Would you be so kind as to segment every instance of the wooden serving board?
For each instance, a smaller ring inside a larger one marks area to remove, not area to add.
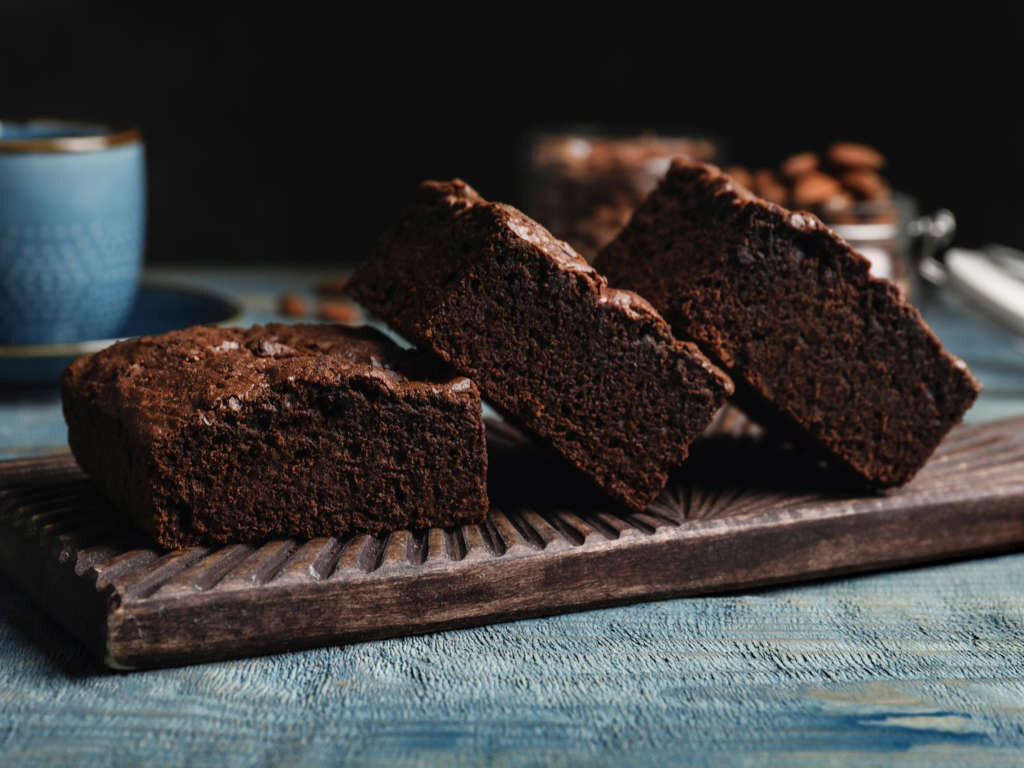
[[[493,509],[488,523],[451,530],[399,531],[383,537],[359,536],[160,552],[123,530],[69,455],[0,463],[0,568],[113,668],[156,667],[462,627],[630,602],[731,590],[1017,548],[1024,546],[1024,419],[956,428],[912,484],[883,494],[843,491],[839,477],[787,447],[736,435],[705,439],[656,504],[642,515],[609,506],[559,464],[493,429],[491,439]]]

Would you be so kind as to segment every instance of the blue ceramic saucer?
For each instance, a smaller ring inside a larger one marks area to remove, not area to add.
[[[10,346],[0,345],[0,385],[14,386],[56,383],[67,365],[77,357],[98,351],[120,339],[143,335],[149,335],[201,324],[236,324],[241,321],[242,311],[240,306],[228,298],[212,293],[144,282],[139,289],[128,318],[115,338],[66,343]]]

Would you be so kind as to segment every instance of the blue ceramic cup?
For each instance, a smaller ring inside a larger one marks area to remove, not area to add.
[[[56,121],[0,122],[0,345],[22,345],[80,341],[115,336],[128,316],[137,287],[143,257],[146,200],[144,147],[138,131]]]

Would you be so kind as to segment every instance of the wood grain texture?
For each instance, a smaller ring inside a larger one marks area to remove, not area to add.
[[[736,589],[1020,547],[1024,542],[1024,419],[956,429],[913,483],[882,495],[837,493],[839,479],[793,451],[739,435],[707,439],[657,502],[643,514],[631,514],[588,495],[584,484],[547,457],[524,448],[498,432],[492,433],[492,516],[486,524],[451,530],[401,531],[382,537],[362,536],[160,552],[130,535],[117,535],[118,523],[68,455],[0,464],[0,562],[7,574],[112,667],[153,667],[445,629],[628,602]]]

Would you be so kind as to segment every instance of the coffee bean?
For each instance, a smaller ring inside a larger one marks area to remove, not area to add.
[[[350,301],[325,299],[319,303],[319,318],[329,321],[349,325],[358,325],[361,321],[361,313],[357,305]]]
[[[279,312],[284,315],[291,317],[301,317],[306,315],[308,311],[306,301],[300,296],[296,294],[291,293],[281,295],[279,299],[278,306]]]
[[[733,181],[748,190],[752,190],[753,184],[753,178],[751,174],[747,169],[740,166],[731,166],[724,169],[725,173],[730,176]]]
[[[885,166],[885,159],[883,155],[873,148],[867,145],[849,142],[840,142],[832,145],[827,152],[828,161],[834,166],[844,169],[860,169],[879,170]]]
[[[781,166],[781,173],[783,177],[792,180],[818,169],[819,163],[818,156],[812,152],[803,152],[795,154],[784,160]]]
[[[809,208],[821,205],[827,201],[833,196],[842,191],[840,183],[834,178],[818,171],[814,171],[803,176],[795,181],[792,191],[792,201],[795,208]]]
[[[317,293],[324,296],[341,296],[345,294],[346,289],[349,278],[344,276],[336,276],[323,279],[317,285]]]
[[[753,190],[756,194],[766,200],[782,205],[786,204],[787,194],[786,186],[782,184],[771,170],[765,169],[760,169],[755,171],[752,178]]]
[[[878,174],[873,171],[865,169],[847,171],[840,175],[839,179],[844,188],[850,191],[857,200],[866,201],[884,200],[890,198],[890,190],[884,179]]]

